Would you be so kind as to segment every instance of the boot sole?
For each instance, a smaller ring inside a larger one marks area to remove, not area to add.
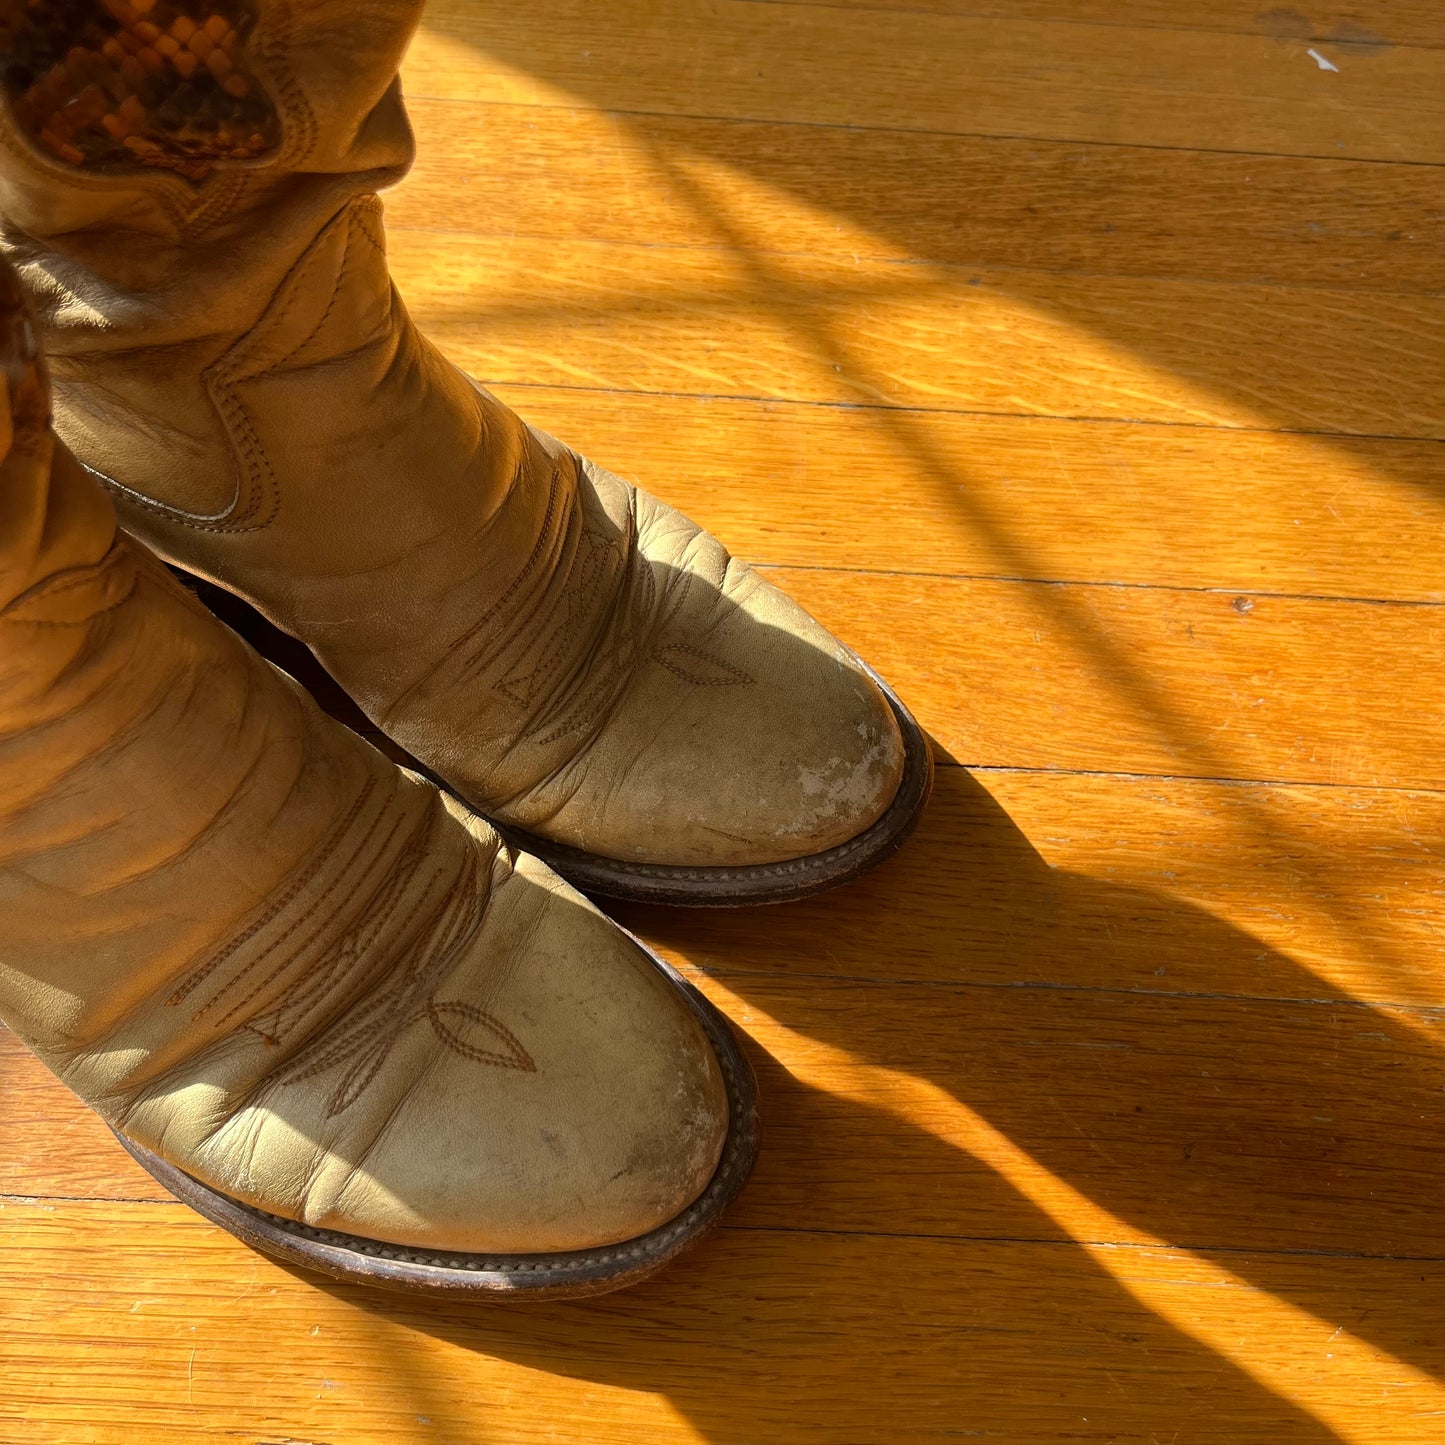
[[[116,1130],[116,1137],[131,1156],[177,1199],[258,1251],[346,1282],[415,1294],[514,1300],[558,1300],[598,1295],[639,1283],[664,1267],[710,1232],[747,1180],[758,1154],[759,1136],[755,1074],[726,1019],[692,985],[644,945],[640,945],[683,996],[705,1032],[723,1073],[729,1104],[729,1130],[718,1167],[705,1191],[675,1219],[635,1239],[595,1249],[541,1254],[479,1254],[420,1250],[309,1226],[253,1208],[207,1186]]]
[[[933,758],[926,734],[890,688],[867,664],[855,659],[888,701],[905,746],[904,766],[898,790],[887,810],[867,829],[846,842],[815,854],[767,864],[700,866],[653,864],[613,859],[574,848],[500,822],[488,814],[488,820],[511,845],[537,856],[584,894],[632,902],[715,908],[742,907],[793,901],[840,886],[863,875],[895,853],[915,829],[931,793],[934,779]],[[449,792],[455,792],[428,770],[427,775]]]

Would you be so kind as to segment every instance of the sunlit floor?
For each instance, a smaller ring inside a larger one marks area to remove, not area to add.
[[[719,531],[876,664],[920,715],[943,763],[933,807],[912,846],[866,881],[811,904],[720,917],[628,909],[625,920],[686,966],[750,1036],[765,1092],[767,1143],[755,1180],[722,1232],[654,1284],[598,1302],[517,1309],[434,1306],[327,1284],[267,1262],[170,1201],[11,1039],[0,1037],[0,1439],[8,1445],[235,1440],[260,1445],[984,1441],[1159,1445],[1445,1441],[1445,644],[1445,11],[1433,0],[1266,10],[1247,0],[434,0],[406,71],[421,161],[387,205],[397,282],[433,337],[530,416]]]

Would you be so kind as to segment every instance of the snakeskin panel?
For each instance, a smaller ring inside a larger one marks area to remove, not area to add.
[[[38,147],[62,162],[97,173],[159,167],[198,182],[220,161],[250,161],[277,150],[281,123],[269,94],[246,66],[246,43],[256,22],[257,0],[0,0],[0,61],[5,95],[17,123]]]

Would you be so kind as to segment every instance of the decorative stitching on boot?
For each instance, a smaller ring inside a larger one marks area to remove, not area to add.
[[[537,568],[543,555],[553,538],[553,524],[558,511],[561,489],[561,468],[554,463],[550,471],[547,500],[536,540],[522,568],[494,604],[453,643],[452,651],[460,651],[479,635],[486,631]],[[474,677],[483,673],[495,659],[494,653],[483,651],[470,661],[465,671]],[[525,447],[508,491],[526,486],[527,451]]]
[[[724,1079],[729,1103],[729,1126],[723,1155],[705,1191],[675,1219],[639,1239],[598,1249],[570,1252],[555,1257],[452,1252],[422,1250],[312,1226],[234,1200],[228,1201],[236,1208],[293,1235],[374,1258],[427,1267],[507,1274],[543,1273],[582,1274],[608,1263],[626,1263],[665,1255],[669,1244],[692,1232],[700,1220],[714,1213],[721,1195],[734,1193],[741,1183],[737,1171],[741,1153],[755,1147],[755,1120],[749,1117],[747,1105],[752,1091],[744,1089],[734,1057],[732,1040],[721,1033],[727,1026],[712,1016],[711,1006],[693,1007],[711,1045]]]
[[[351,828],[376,789],[376,779],[368,778],[352,803],[315,848],[309,861],[286,885],[275,893],[251,923],[208,960],[187,974],[167,1002],[171,1007],[180,1004],[222,964],[286,908],[324,866]]]
[[[483,929],[491,902],[481,886],[481,858],[472,846],[458,854],[442,846],[445,812],[433,800],[398,847],[400,822],[370,778],[306,863],[236,937],[186,975],[167,1002],[175,1006],[191,995],[268,928],[275,935],[225,979],[193,1016],[198,1021],[210,1014],[217,1033],[231,1027],[252,1033],[269,1047],[291,1045],[297,1052],[274,1078],[283,1088],[340,1068],[341,1076],[325,1104],[328,1118],[344,1112],[364,1093],[405,1033],[425,1023],[444,1049],[477,1064],[535,1073],[537,1065],[515,1034],[491,1012],[465,1000],[437,998],[437,993]],[[285,927],[286,910],[302,908],[306,890],[320,883],[321,898],[304,904],[305,930]],[[360,891],[364,901],[346,924],[336,922]],[[339,1015],[329,1012],[330,1000],[346,1000]],[[319,1031],[310,1039],[295,1036],[308,1028]]]
[[[682,680],[697,686],[732,686],[753,684],[755,680],[751,675],[702,648],[687,643],[671,643],[660,648],[654,653],[653,660]],[[704,676],[674,660],[672,654],[681,654],[695,659],[724,674],[723,676]]]
[[[461,878],[450,878],[438,872],[428,883],[426,902],[437,908],[409,949],[410,958],[385,990],[375,993],[353,1009],[350,1021],[331,1031],[306,1050],[279,1080],[282,1086],[292,1085],[350,1063],[327,1102],[328,1118],[348,1110],[375,1077],[402,1036],[424,1020],[445,1049],[475,1063],[535,1073],[537,1065],[513,1033],[487,1010],[460,1000],[438,1001],[435,994],[459,957],[478,935],[489,911],[490,897],[480,910],[468,916],[468,900],[476,897],[477,856],[469,851]],[[483,1029],[506,1047],[503,1052],[469,1042],[443,1020],[449,1015],[461,1017]],[[431,852],[432,830],[427,829],[407,863],[398,865],[393,875],[399,892]],[[389,924],[389,902],[383,898],[370,909],[381,927]],[[361,919],[356,929],[363,930],[369,920]]]
[[[285,147],[279,159],[284,168],[294,168],[311,154],[318,136],[318,124],[314,112],[296,78],[289,57],[294,54],[292,30],[293,12],[289,0],[272,0],[260,38],[256,56],[274,82],[284,119]]]
[[[141,507],[198,532],[231,533],[262,530],[273,522],[280,508],[279,486],[264,447],[238,389],[240,384],[265,378],[311,343],[332,313],[353,263],[353,243],[358,237],[384,257],[384,246],[372,229],[380,226],[381,202],[374,196],[354,201],[332,220],[287,274],[259,323],[201,375],[230,441],[236,480],[234,499],[224,511],[208,515],[187,512],[151,498],[91,466],[85,469],[130,505]],[[346,227],[345,249],[323,317],[280,360],[269,360],[255,370],[249,364],[305,297],[304,278],[327,256],[327,243],[336,227]]]
[[[497,686],[497,690],[520,706],[530,706],[558,665],[576,645],[576,629],[584,621],[587,609],[602,576],[608,556],[615,554],[614,542],[584,529],[579,539],[578,552],[582,563],[574,556],[567,583],[560,600],[561,618],[534,654],[524,657]]]

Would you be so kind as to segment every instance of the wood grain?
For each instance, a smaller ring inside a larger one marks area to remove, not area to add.
[[[482,380],[896,407],[1445,438],[1445,298],[895,264],[842,257],[763,255],[742,246],[717,251],[410,231],[392,237],[393,271],[413,313],[451,357]]]
[[[1259,0],[1225,0],[1210,6],[1180,5],[1173,0],[820,0],[833,7],[876,11],[903,10],[947,15],[1059,21],[1129,27],[1151,26],[1267,35],[1280,40],[1312,40],[1329,42],[1349,53],[1392,45],[1407,44],[1439,47],[1445,44],[1445,22],[1432,0],[1392,0],[1367,6],[1351,3],[1311,4],[1307,15],[1296,8],[1281,6],[1260,10]],[[757,3],[775,3],[779,0],[753,0]]]
[[[1445,1086],[1445,1021],[1439,1010],[1197,996],[1087,986],[1072,988],[775,977],[759,967],[768,951],[742,947],[733,961],[753,969],[706,982],[755,1043],[769,1102],[767,1141],[753,1186],[730,1218],[740,1226],[986,1238],[1129,1240],[1126,1229],[1200,1252],[1297,1250],[1364,1256],[1442,1259],[1437,1223],[1415,1203],[1445,1187],[1445,1164],[1436,1145],[1436,1100]],[[6,1076],[22,1081],[30,1126],[17,1130],[0,1193],[24,1199],[101,1198],[116,1202],[165,1199],[158,1187],[135,1174],[106,1130],[10,1043],[3,1056]],[[1043,1185],[1026,1210],[1006,1171],[957,1131],[975,1115],[1043,1166]],[[1190,926],[1226,955],[1268,950],[1206,917]],[[1101,1237],[1095,1219],[1075,1215],[1074,1191],[1112,1215]],[[858,1166],[886,1158],[886,1173]],[[1118,901],[1101,889],[1100,910]]]
[[[16,1445],[105,1442],[231,1438],[261,1442],[555,1440],[781,1442],[986,1438],[1151,1441],[1251,1442],[1418,1441],[1440,1394],[1409,1367],[1346,1332],[1362,1312],[1396,1315],[1430,1334],[1443,1275],[1439,1264],[1279,1260],[1316,1319],[1342,1323],[1269,1334],[1286,1312],[1222,1277],[1199,1289],[1177,1250],[1118,1250],[1107,1264],[1069,1247],[726,1230],[681,1267],[630,1298],[510,1311],[438,1307],[317,1285],[261,1260],[174,1206],[6,1206],[0,1358],[6,1381],[0,1427]],[[1205,1341],[1227,1337],[1259,1347],[1247,1370],[1223,1363]],[[1138,1308],[1141,1294],[1192,1332]],[[850,1381],[871,1380],[866,1398],[853,1399]]]
[[[1442,107],[1445,55],[1434,49],[1376,46],[1336,52],[1337,73],[1321,71],[1304,40],[1156,27],[1087,26],[1044,20],[728,0],[677,0],[663,8],[644,0],[617,0],[601,25],[589,0],[476,4],[474,0],[433,0],[412,54],[413,94],[430,98],[523,102],[566,100],[616,110],[853,125],[964,133],[1433,163],[1445,159]]]
[[[1445,922],[1445,798],[1431,793],[992,771],[977,775],[946,768],[916,845],[872,876],[831,897],[763,913],[700,916],[633,909],[622,916],[684,965],[718,976],[823,977],[844,981],[1079,989],[1411,1006],[1426,1012],[1445,1006],[1445,974],[1436,961]]]
[[[916,844],[875,876],[832,897],[781,909],[716,916],[630,908],[623,917],[709,987],[721,986],[765,1054],[797,1067],[799,1042],[757,1018],[947,1083],[975,1106],[985,1096],[1018,1114],[1041,1089],[1019,1086],[1020,1070],[1048,1079],[1047,1053],[1060,1060],[1047,1093],[1069,1101],[1081,1168],[1094,1168],[1092,1139],[1123,1173],[1123,1187],[1158,1194],[1162,1169],[1184,1168],[1180,1151],[1159,1141],[1214,1137],[1213,1158],[1190,1167],[1229,1171],[1232,1151],[1220,1139],[1277,1119],[1275,1152],[1253,1160],[1286,1195],[1305,1160],[1341,1165],[1323,1218],[1308,1206],[1259,1210],[1260,1181],[1247,1190],[1254,1212],[1240,1211],[1240,1189],[1219,1190],[1218,1215],[1175,1236],[1238,1241],[1251,1230],[1290,1228],[1290,1245],[1431,1253],[1432,1216],[1401,1203],[1434,1187],[1433,1117],[1445,973],[1430,963],[1444,927],[1441,836],[1445,804],[1440,795],[1003,773],[977,780],[950,768]],[[822,1217],[831,1227],[902,1227],[987,1233],[996,1199],[973,1174],[956,1189],[941,1186],[937,1150],[914,1153],[918,1182],[906,1182],[897,1138],[878,1141],[895,1163],[888,1181],[853,1171],[855,1134],[877,1132],[873,1111],[831,1110],[826,1086],[803,1091],[768,1064],[769,1135],[788,1129],[743,1210],[767,1221]],[[0,1032],[0,1194],[160,1199],[162,1195],[92,1116],[10,1036]],[[1130,1094],[1146,1109],[1121,1143],[1117,1126]],[[1243,1071],[1248,1080],[1227,1129],[1218,1116]],[[1204,1117],[1194,1097],[1204,1070],[1213,1080]],[[1184,1179],[1168,1193],[1198,1203],[1202,1190]],[[1407,1247],[1395,1237],[1403,1226],[1417,1231]],[[1387,1116],[1386,1147],[1371,1141]]]
[[[413,98],[410,107],[418,138],[417,166],[386,199],[391,224],[481,235],[725,248],[717,216],[752,249],[1036,270],[1406,291],[1445,289],[1445,218],[1435,169],[1334,159],[1250,155],[847,127],[842,128]],[[585,164],[591,177],[587,186],[559,186],[553,179]]]
[[[1322,438],[1265,431],[987,416],[510,385],[497,389],[530,420],[671,502],[753,562],[835,568],[1226,589],[1231,591],[1434,602],[1445,600],[1445,455],[1436,441]]]
[[[890,677],[928,730],[956,760],[970,766],[1015,766],[1411,788],[1445,786],[1445,701],[1424,681],[1445,668],[1445,645],[1436,608],[1126,587],[1051,585],[774,568],[770,576]]]

